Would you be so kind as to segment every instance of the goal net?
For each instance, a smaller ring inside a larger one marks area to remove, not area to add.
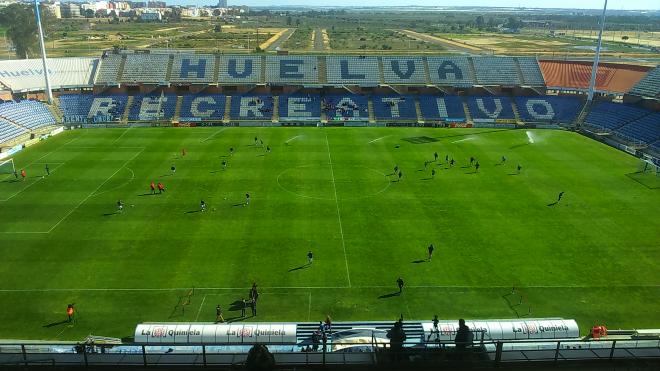
[[[10,160],[0,161],[0,174],[13,174],[15,170],[13,159],[8,159]]]
[[[638,170],[638,173],[642,174],[646,174],[660,176],[660,166],[650,161],[646,160],[642,160],[640,166]]]

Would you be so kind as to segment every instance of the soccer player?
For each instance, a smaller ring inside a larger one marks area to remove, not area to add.
[[[72,322],[74,318],[75,311],[74,308],[74,304],[68,304],[67,307],[66,311],[68,319],[68,322]]]
[[[157,186],[158,186],[159,194],[162,194],[165,190],[164,184],[160,182],[159,182]]]
[[[558,196],[557,202],[558,204],[561,200],[564,194],[564,191],[560,192]]]
[[[310,266],[313,262],[313,253],[310,249],[310,251],[308,251],[307,255],[308,263]]]
[[[173,166],[172,164],[171,169],[172,174],[175,174],[176,170],[176,168],[174,164]]]
[[[397,174],[399,169],[397,164],[396,166],[395,164],[394,170],[394,174]]]
[[[182,150],[182,157],[185,157],[186,153],[186,149],[184,147]]]
[[[432,260],[432,256],[434,251],[434,247],[433,244],[430,244],[427,249],[428,249],[428,261],[430,261]]]
[[[15,177],[16,181],[18,178],[18,174],[16,170],[14,169],[13,173]]]
[[[206,204],[204,200],[201,200],[200,203],[200,207],[202,212],[205,212],[206,208]]]
[[[269,146],[266,146],[266,152],[269,153],[271,152],[271,150]]]
[[[475,160],[474,157],[470,157],[470,166],[472,166]]]
[[[242,299],[241,302],[241,317],[245,317],[246,308],[248,304],[248,301],[246,299]]]
[[[433,179],[434,178],[436,174],[436,170],[434,169],[433,168],[431,174]]]
[[[262,148],[264,144],[263,141],[263,140],[260,140],[260,144]]]
[[[517,174],[520,174],[522,168],[520,164],[517,166]]]
[[[50,170],[48,164],[46,164],[45,167],[46,175],[49,176],[50,174]]]
[[[223,313],[219,304],[216,307],[216,323],[221,322],[225,322],[225,320],[223,316]]]
[[[248,193],[245,194],[246,197],[245,206],[249,205],[250,199],[250,194]]]
[[[21,176],[23,181],[27,180],[26,179],[26,173],[25,169],[21,169]]]
[[[477,161],[475,165],[475,172],[478,172],[480,165],[478,161]]]
[[[445,161],[446,163],[449,162],[449,157],[447,154],[445,157]]]
[[[150,184],[151,194],[155,194],[155,191],[156,187],[154,182],[152,181]]]
[[[505,156],[502,156],[501,161],[502,165],[506,164],[506,160],[507,160]]]
[[[120,200],[118,200],[117,203],[117,210],[120,214],[121,213],[123,212],[123,208],[124,206],[122,201]]]
[[[255,135],[254,140],[254,144],[256,147],[258,140],[258,139]]]
[[[226,170],[227,165],[227,161],[225,160],[223,160],[222,163],[223,170]]]
[[[455,160],[452,158],[449,163],[451,168],[452,167],[453,167],[455,163]]]
[[[234,148],[232,147],[231,146],[229,150],[230,152],[230,156],[233,156]]]
[[[434,158],[437,163],[437,161],[439,156],[437,152],[434,153]]]
[[[402,290],[404,286],[404,282],[402,278],[400,277],[396,280],[399,291],[399,294],[402,293]]]
[[[433,322],[433,327],[430,334],[429,335],[427,341],[430,341],[432,336],[435,334],[436,336],[436,340],[439,340],[440,336],[439,326],[438,328],[439,322],[438,317],[439,316],[435,315],[432,322]]]

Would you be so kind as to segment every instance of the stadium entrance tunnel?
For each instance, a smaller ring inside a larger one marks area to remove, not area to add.
[[[287,169],[278,175],[277,182],[281,189],[289,193],[303,198],[332,201],[336,200],[346,200],[364,198],[375,196],[384,192],[388,189],[394,176],[371,168],[360,166],[350,166],[323,164],[325,165],[305,165]]]

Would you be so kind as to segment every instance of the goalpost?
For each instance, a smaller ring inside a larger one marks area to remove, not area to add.
[[[649,175],[655,174],[656,176],[660,176],[660,166],[656,164],[649,160],[642,160],[639,168],[638,173],[642,173],[651,174]]]
[[[14,164],[13,159],[10,159],[0,162],[0,174],[12,174],[15,172],[15,168]]]

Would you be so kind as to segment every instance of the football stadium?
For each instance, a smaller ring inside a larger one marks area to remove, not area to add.
[[[625,360],[656,366],[660,355],[660,274],[660,67],[626,63],[547,59],[535,56],[414,54],[290,54],[286,52],[207,54],[192,50],[130,49],[99,51],[97,56],[0,60],[0,249],[4,263],[0,267],[0,339],[0,365],[111,366],[240,366],[265,352],[279,365],[308,368],[323,365],[369,367],[400,362],[423,365],[463,362],[481,366]]]

